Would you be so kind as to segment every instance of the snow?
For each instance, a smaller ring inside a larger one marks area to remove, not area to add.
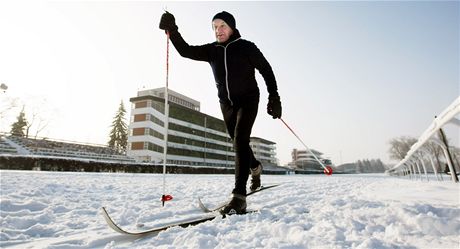
[[[101,214],[101,207],[105,206],[115,221],[124,228],[133,231],[171,223],[177,220],[207,216],[198,207],[197,198],[202,197],[203,202],[211,208],[228,199],[233,183],[233,175],[170,175],[166,176],[167,192],[175,198],[162,207],[160,200],[163,188],[163,176],[155,174],[89,173],[71,173],[20,171],[1,171],[1,199],[0,204],[1,218],[0,247],[5,248],[172,248],[460,248],[460,185],[449,181],[417,181],[406,178],[395,178],[381,174],[359,175],[285,175],[281,176],[263,175],[264,184],[284,183],[280,186],[248,197],[248,207],[261,211],[241,216],[234,215],[224,219],[219,218],[188,228],[173,227],[157,235],[136,238],[116,233],[107,226]]]

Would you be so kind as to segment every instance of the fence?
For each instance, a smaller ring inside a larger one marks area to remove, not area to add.
[[[426,168],[426,159],[428,157],[437,179],[439,179],[433,156],[424,146],[429,141],[441,147],[453,181],[459,182],[454,165],[451,152],[450,152],[446,137],[442,129],[445,124],[451,123],[460,127],[460,120],[454,117],[460,113],[460,96],[452,102],[440,115],[436,117],[432,123],[424,133],[420,137],[416,143],[412,145],[412,146],[406,155],[403,160],[402,160],[392,168],[389,171],[390,174],[403,175],[408,175],[412,178],[413,177],[417,178],[417,170],[421,180],[422,179],[422,175],[420,166],[422,166],[426,179],[428,180],[428,176]],[[436,138],[434,134],[438,134],[440,138]]]

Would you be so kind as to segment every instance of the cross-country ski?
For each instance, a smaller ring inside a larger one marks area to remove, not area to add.
[[[182,227],[186,227],[208,221],[220,216],[224,218],[227,216],[221,212],[223,208],[228,202],[220,205],[217,208],[209,209],[198,199],[199,203],[199,207],[206,213],[214,213],[207,216],[194,218],[189,218],[166,225],[161,226],[148,229],[141,230],[135,231],[128,231],[122,228],[118,225],[116,223],[110,215],[105,207],[102,207],[102,214],[106,222],[110,228],[119,233],[124,234],[138,236],[149,235],[153,235],[170,228],[178,226]],[[263,186],[255,190],[248,192],[247,196],[272,188],[279,186],[281,184],[275,184],[271,185]],[[243,214],[254,213],[258,211],[258,210],[247,209]]]
[[[110,228],[119,233],[129,235],[137,236],[154,235],[160,232],[170,228],[178,226],[181,227],[186,227],[198,224],[207,221],[212,220],[217,217],[222,215],[217,213],[203,217],[197,217],[199,218],[181,220],[171,224],[138,231],[128,231],[122,228],[118,225],[115,222],[110,216],[107,211],[105,207],[102,207],[102,214],[106,222]]]

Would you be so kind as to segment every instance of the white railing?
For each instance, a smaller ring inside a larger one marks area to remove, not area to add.
[[[445,141],[438,139],[434,136],[445,124],[450,123],[454,124],[460,127],[460,120],[455,117],[456,115],[460,114],[460,97],[458,97],[438,116],[434,120],[427,130],[422,134],[416,143],[412,145],[405,158],[388,171],[391,173],[396,173],[407,172],[412,177],[413,174],[416,178],[416,169],[421,177],[420,165],[423,169],[426,177],[428,179],[425,162],[425,157],[429,158],[437,178],[437,171],[432,157],[428,151],[423,146],[429,141],[431,141],[438,145],[442,148],[446,161],[451,173],[452,179],[454,182],[458,182],[458,178],[454,173],[455,171],[451,156],[449,156],[449,149],[446,145]]]

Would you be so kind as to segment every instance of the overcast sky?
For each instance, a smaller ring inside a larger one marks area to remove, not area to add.
[[[121,100],[130,111],[129,98],[135,96],[140,89],[164,87],[165,83],[166,38],[164,32],[158,29],[158,23],[164,8],[174,14],[181,33],[189,44],[198,45],[214,41],[210,20],[215,13],[225,10],[233,14],[242,37],[255,43],[269,61],[275,73],[283,107],[283,118],[296,132],[308,146],[322,152],[336,164],[365,159],[379,158],[388,164],[389,139],[401,136],[419,137],[430,125],[434,117],[446,108],[460,93],[459,2],[364,2],[193,2],[103,1],[99,2],[79,1],[0,1],[0,82],[8,85],[9,89],[0,95],[4,104],[7,99],[17,98],[24,104],[28,114],[37,113],[51,122],[38,136],[100,144],[107,144],[110,125]],[[169,85],[171,89],[200,101],[202,112],[221,118],[214,80],[210,65],[182,58],[171,46]],[[266,114],[267,92],[263,78],[257,75],[261,96],[259,112],[252,135],[276,142],[278,157],[283,164],[289,162],[293,148],[303,149],[302,145],[279,120],[274,120]],[[21,109],[17,108],[1,116],[1,131],[7,132]],[[448,134],[458,146],[459,129],[447,126]]]

